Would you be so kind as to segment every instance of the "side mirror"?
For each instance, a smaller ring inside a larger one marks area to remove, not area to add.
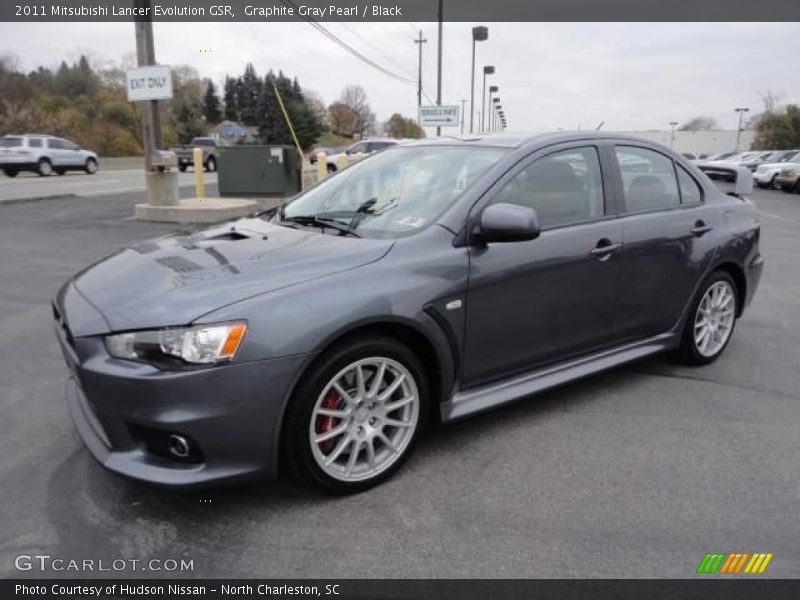
[[[539,222],[536,213],[533,209],[512,204],[505,203],[491,204],[484,209],[480,217],[477,233],[484,243],[497,243],[527,241],[537,238],[540,233]]]

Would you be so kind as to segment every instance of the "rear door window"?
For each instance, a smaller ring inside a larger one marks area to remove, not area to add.
[[[29,138],[28,141],[28,146],[34,148],[41,148],[42,146],[42,140],[39,138]]]
[[[655,151],[644,148],[632,146],[616,146],[615,151],[621,174],[624,191],[625,206],[627,212],[641,212],[671,208],[679,206],[681,201],[675,170],[672,160],[666,156]]]

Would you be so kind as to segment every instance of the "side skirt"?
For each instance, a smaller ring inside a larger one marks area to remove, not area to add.
[[[442,404],[441,411],[442,422],[448,422],[553,388],[558,386],[674,347],[678,340],[678,335],[674,333],[666,333],[633,343],[536,370],[493,383],[457,392],[449,401]]]

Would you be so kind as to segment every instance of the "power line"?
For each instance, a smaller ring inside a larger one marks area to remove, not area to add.
[[[329,39],[351,54],[370,66],[395,79],[404,83],[414,85],[418,84],[415,80],[404,77],[395,73],[380,65],[364,55],[308,16],[301,16],[301,18]],[[299,7],[291,0],[280,0],[280,2],[288,7],[293,8],[299,12]]]

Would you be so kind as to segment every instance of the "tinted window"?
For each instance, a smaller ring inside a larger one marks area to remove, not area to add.
[[[529,207],[535,209],[542,229],[586,221],[602,216],[604,212],[604,202],[601,171],[596,149],[592,147],[584,147],[558,152],[536,160],[514,177],[493,199],[494,203],[504,202]]]
[[[396,145],[391,142],[373,142],[369,144],[369,149],[368,151],[372,152],[387,148],[388,146]]]
[[[62,140],[55,138],[51,138],[49,139],[48,140],[48,147],[51,149],[62,149],[64,148],[64,144]]]
[[[616,146],[615,150],[622,177],[626,207],[627,212],[634,212],[654,210],[673,207],[680,205],[680,197],[672,160],[657,152],[647,149],[629,146]]]
[[[196,138],[192,140],[192,146],[201,146],[212,147],[216,146],[215,140],[207,138]]]
[[[79,146],[70,141],[66,140],[62,140],[63,148],[69,150],[74,150],[76,151],[80,149]]]
[[[682,203],[687,204],[701,202],[703,197],[702,190],[698,183],[694,180],[684,168],[678,165],[677,168],[680,191]]]
[[[38,138],[29,138],[28,141],[28,146],[38,148],[42,147],[42,140]]]
[[[22,138],[14,137],[6,137],[4,138],[0,138],[0,147],[18,147],[22,146]]]

